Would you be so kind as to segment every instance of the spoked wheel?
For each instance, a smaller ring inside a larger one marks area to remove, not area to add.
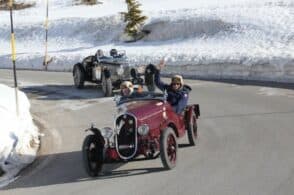
[[[162,162],[164,166],[164,168],[168,169],[172,169],[176,166],[177,156],[177,148],[178,150],[177,140],[176,136],[172,128],[168,127],[169,128],[164,129],[160,138],[160,154]]]
[[[88,135],[85,139],[83,145],[83,149],[82,147],[84,165],[85,169],[89,176],[94,177],[98,175],[102,169],[103,163],[103,144],[98,142],[100,141],[94,136],[96,135]]]
[[[83,72],[79,66],[77,65],[75,65],[74,68],[73,75],[74,83],[77,88],[79,88],[79,89],[84,87],[85,77],[84,73]]]
[[[196,145],[197,137],[197,119],[195,114],[193,110],[192,112],[192,116],[191,116],[187,130],[188,137],[189,143],[190,145],[194,146]]]
[[[102,81],[101,86],[102,84],[102,90],[104,94],[105,97],[109,97],[112,96],[112,87],[113,87],[112,85],[111,78],[105,78],[104,74],[102,77]]]

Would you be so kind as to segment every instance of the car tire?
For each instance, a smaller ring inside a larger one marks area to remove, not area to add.
[[[147,90],[150,92],[154,92],[155,90],[155,89],[154,74],[146,74],[145,77],[145,81],[147,81],[146,84]]]
[[[109,97],[112,96],[112,90],[113,92],[112,87],[113,89],[111,78],[105,78],[104,74],[103,76],[102,74],[101,86],[102,84],[102,90],[104,94],[105,97]]]
[[[74,67],[73,75],[74,83],[75,87],[79,89],[83,88],[84,87],[85,77],[84,73],[77,63]]]
[[[83,155],[83,159],[84,167],[89,176],[94,177],[99,176],[97,175],[101,172],[103,164],[103,149],[104,145],[98,141],[100,140],[94,135],[88,135],[85,139],[83,143],[82,151]]]
[[[161,160],[165,169],[172,169],[176,166],[177,156],[178,145],[177,144],[177,138],[172,128],[168,127],[169,128],[164,129],[161,135],[160,140],[160,152]]]
[[[154,82],[155,71],[156,67],[153,65],[148,65],[145,70],[144,76],[145,84],[147,87],[148,91],[153,92],[155,91],[155,80]]]
[[[154,92],[155,90],[155,85],[147,85],[147,90],[150,92]]]
[[[189,120],[188,129],[187,127],[187,132],[189,143],[191,146],[195,146],[196,144],[198,134],[197,133],[197,119],[194,111],[192,111],[192,115],[190,119]]]

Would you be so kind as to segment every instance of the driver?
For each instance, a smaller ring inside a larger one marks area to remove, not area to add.
[[[110,58],[106,56],[105,57],[103,50],[99,49],[98,49],[95,56],[96,56],[98,62],[100,62],[102,60],[107,60]]]
[[[125,81],[121,83],[120,88],[120,92],[122,97],[121,100],[123,100],[129,98],[142,97],[142,87],[140,86],[134,86],[132,82],[128,81]]]
[[[191,90],[190,86],[184,85],[183,79],[181,75],[174,75],[171,79],[171,83],[167,84],[161,81],[160,76],[160,70],[165,66],[165,62],[163,59],[158,65],[158,69],[155,70],[155,78],[154,76],[156,86],[162,91],[166,91],[167,93],[167,100],[171,105],[176,113],[179,114],[184,110],[187,104],[188,100],[188,94]]]

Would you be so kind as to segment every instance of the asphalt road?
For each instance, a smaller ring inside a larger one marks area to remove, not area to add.
[[[113,164],[104,167],[104,175],[93,179],[88,177],[83,168],[81,153],[82,142],[86,134],[83,130],[93,122],[99,127],[112,126],[114,107],[113,98],[103,98],[99,87],[91,85],[82,90],[75,89],[72,84],[72,74],[66,73],[18,71],[19,87],[29,96],[32,105],[31,109],[42,131],[45,135],[42,139],[42,147],[37,161],[22,173],[16,181],[0,191],[1,195],[64,194],[129,194],[166,194],[170,195],[179,194],[216,194],[220,195],[241,194],[273,195],[282,194],[294,195],[294,90],[285,85],[271,87],[258,83],[234,83],[187,80],[193,90],[190,96],[190,103],[199,103],[201,107],[201,117],[199,121],[199,140],[195,147],[186,146],[188,142],[186,138],[181,140],[177,167],[170,171],[164,171],[160,159],[144,161],[135,161],[124,164]],[[0,70],[0,82],[13,86],[11,70]]]

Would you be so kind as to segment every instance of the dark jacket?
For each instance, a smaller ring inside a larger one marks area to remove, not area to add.
[[[184,110],[188,102],[188,94],[191,90],[191,88],[190,87],[185,85],[180,88],[179,90],[175,91],[173,90],[171,85],[166,84],[160,80],[160,73],[159,71],[155,71],[155,76],[154,78],[156,86],[162,91],[166,91],[167,93],[167,100],[171,105],[176,113],[179,114]]]

